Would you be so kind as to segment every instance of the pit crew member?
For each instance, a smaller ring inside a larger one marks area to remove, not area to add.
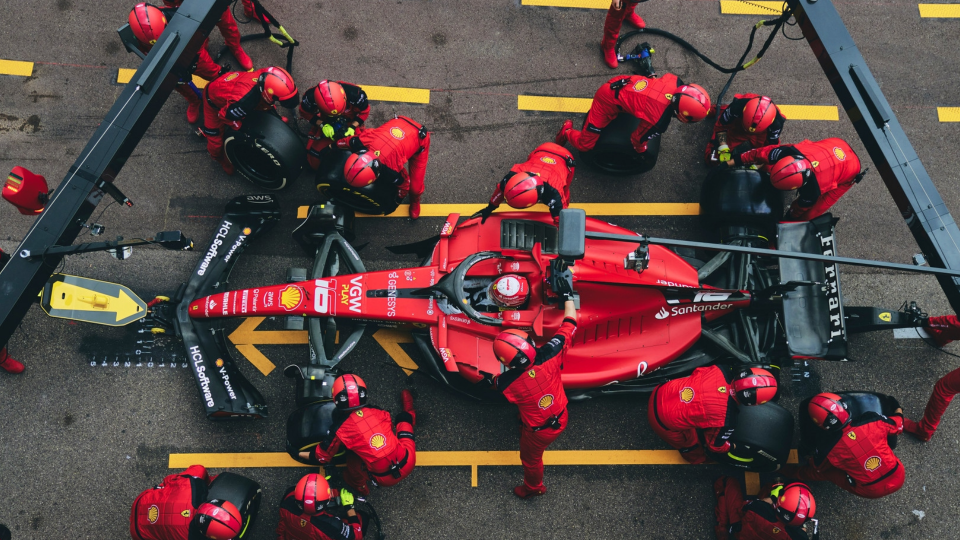
[[[321,474],[311,473],[300,479],[296,486],[288,489],[282,498],[279,511],[280,515],[279,523],[276,530],[277,540],[362,540],[363,536],[362,520],[353,506],[354,497],[347,489],[341,489],[335,497],[326,479]],[[339,502],[346,510],[346,519],[339,517],[332,512],[332,506]]]
[[[250,71],[254,68],[252,61],[242,48],[240,34],[236,21],[232,15],[230,6],[227,7],[217,24],[217,25],[224,39],[225,44],[234,56],[243,70]],[[182,4],[183,0],[163,0],[165,5],[173,8],[177,8]],[[248,0],[244,0],[244,10],[246,14]],[[252,1],[251,3],[251,12],[252,10]],[[206,47],[206,41],[203,46]]]
[[[204,88],[204,126],[201,130],[207,141],[207,149],[212,158],[220,163],[226,173],[232,175],[235,171],[233,165],[225,155],[223,149],[224,126],[228,126],[234,130],[239,130],[246,115],[255,110],[267,110],[276,103],[287,108],[294,108],[299,102],[297,88],[291,75],[285,70],[279,67],[269,67],[251,72],[230,72],[217,78]]]
[[[739,482],[730,477],[722,476],[714,482],[714,490],[717,501],[715,511],[717,522],[715,529],[717,540],[809,540],[803,528],[805,522],[815,517],[816,505],[813,495],[805,484],[797,482],[788,484],[777,483],[761,491],[769,494],[758,498],[750,497],[745,499]]]
[[[692,464],[701,464],[707,461],[706,451],[724,453],[734,449],[735,445],[729,441],[734,432],[738,405],[750,406],[764,404],[777,394],[777,379],[767,370],[760,368],[746,368],[734,373],[718,366],[708,366],[695,369],[690,376],[669,381],[655,388],[649,400],[648,419],[655,433],[679,452],[686,461]]]
[[[751,149],[780,144],[780,136],[786,119],[780,110],[768,96],[749,94],[736,94],[730,104],[721,107],[711,138],[705,150],[705,160],[708,166],[731,160],[732,155],[739,155]]]
[[[504,201],[513,208],[520,209],[528,208],[538,203],[543,203],[548,207],[556,224],[558,224],[560,211],[569,206],[570,188],[574,175],[575,163],[573,156],[568,150],[552,142],[547,142],[537,147],[523,163],[515,164],[497,185],[487,207],[479,212],[482,217],[481,223],[485,222],[496,208]]]
[[[635,151],[642,154],[647,151],[647,141],[664,134],[673,116],[685,123],[699,122],[705,118],[711,107],[709,95],[702,87],[694,84],[684,84],[675,74],[667,73],[658,78],[650,78],[639,75],[614,77],[600,87],[596,92],[582,130],[574,130],[572,120],[566,120],[557,135],[555,142],[559,145],[569,143],[581,152],[593,149],[599,138],[600,133],[620,114],[625,112],[641,120],[639,125],[630,137]]]
[[[167,476],[160,484],[141,493],[134,502],[130,516],[130,531],[132,540],[199,540],[203,539],[228,540],[236,537],[242,531],[242,518],[238,509],[230,501],[213,500],[207,501],[207,489],[212,479],[202,465],[193,465],[183,472]]]
[[[332,390],[336,409],[334,416],[334,426],[328,439],[307,452],[301,452],[300,457],[319,464],[329,464],[342,448],[346,450],[346,470],[342,476],[353,491],[364,496],[369,495],[368,480],[380,486],[393,486],[408,476],[415,466],[416,454],[414,431],[416,420],[412,394],[406,389],[401,392],[403,412],[398,414],[395,434],[390,412],[367,404],[367,390],[362,378],[352,374],[345,374],[335,379]]]
[[[365,129],[355,136],[339,139],[337,143],[338,148],[351,151],[355,154],[349,157],[344,168],[345,181],[355,187],[362,187],[377,181],[394,183],[397,187],[397,196],[398,202],[410,194],[410,218],[417,219],[420,214],[420,200],[424,190],[424,180],[430,145],[430,132],[420,124],[405,116],[399,116],[377,128]]]
[[[960,368],[950,372],[938,380],[929,399],[922,418],[918,421],[903,418],[904,431],[924,442],[929,441],[936,431],[943,416],[956,394],[960,392]],[[942,347],[951,342],[960,338],[960,320],[954,315],[923,318],[922,325],[927,333],[932,337],[938,346]]]
[[[899,490],[903,485],[905,478],[904,466],[893,452],[888,443],[888,436],[899,434],[903,430],[902,409],[893,397],[885,397],[894,403],[895,411],[889,418],[869,410],[854,419],[848,411],[848,405],[841,396],[833,393],[821,393],[810,399],[807,410],[813,422],[823,430],[817,438],[813,454],[804,465],[786,465],[781,468],[782,474],[805,482],[814,481],[830,481],[846,491],[867,498],[879,498]]]
[[[612,69],[618,68],[618,61],[615,48],[623,22],[627,23],[637,29],[645,29],[645,21],[634,12],[638,3],[645,0],[612,0],[611,5],[606,15],[601,46],[605,63]]]
[[[320,162],[320,152],[339,139],[352,136],[362,127],[370,114],[370,105],[366,94],[360,86],[341,81],[322,80],[314,87],[305,92],[299,107],[299,116],[313,125],[308,135],[307,151],[309,166],[316,171]]]
[[[770,176],[770,180],[775,188],[786,191],[798,190],[798,197],[791,205],[786,216],[791,219],[807,221],[822,215],[840,199],[851,187],[862,179],[866,171],[861,171],[861,162],[847,142],[837,138],[829,138],[821,141],[805,141],[789,145],[767,146],[747,151],[726,162],[727,166],[761,164]]]

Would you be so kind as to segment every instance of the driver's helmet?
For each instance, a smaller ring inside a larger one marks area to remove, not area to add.
[[[688,123],[695,123],[703,120],[708,114],[711,107],[711,103],[709,95],[703,87],[695,84],[684,84],[675,89],[673,100],[676,105],[675,115],[681,122]]]
[[[813,421],[822,429],[829,430],[838,429],[846,425],[851,419],[847,403],[838,395],[834,393],[820,393],[813,397],[810,401],[807,407],[808,413]]]
[[[337,408],[344,410],[352,410],[361,408],[365,406],[367,401],[367,390],[364,381],[359,377],[353,374],[345,374],[336,378],[333,384],[332,391],[334,402]]]
[[[319,474],[315,473],[304,475],[297,484],[294,490],[294,498],[302,508],[305,515],[313,515],[319,512],[331,497],[329,484],[325,478]]]
[[[733,395],[736,402],[741,405],[760,405],[773,399],[777,392],[777,379],[766,369],[753,367],[742,369],[738,374],[732,385]]]
[[[808,486],[802,483],[796,482],[788,485],[781,490],[779,496],[774,499],[774,505],[780,518],[789,526],[797,527],[802,526],[805,521],[814,517],[816,510],[816,504],[813,496]]]
[[[771,183],[776,189],[786,191],[798,189],[802,186],[804,181],[812,174],[812,167],[809,161],[805,157],[791,156],[787,156],[779,160],[769,168],[770,178]]]
[[[536,348],[530,343],[527,332],[516,329],[509,329],[498,334],[493,343],[494,354],[501,363],[508,367],[514,367],[529,364],[536,355]]]
[[[371,184],[375,181],[379,173],[379,162],[371,152],[359,153],[355,153],[349,156],[346,161],[344,167],[344,179],[350,185],[356,188],[361,188]]]
[[[242,532],[242,520],[240,512],[234,504],[225,500],[214,499],[208,502],[201,504],[197,511],[197,521],[200,533],[210,540],[233,540]]]
[[[516,174],[507,180],[504,190],[504,197],[508,205],[517,209],[522,209],[530,207],[536,204],[539,200],[539,191],[543,182],[538,175],[528,172],[522,172]]]
[[[131,29],[141,46],[145,49],[149,50],[157,41],[163,32],[167,24],[167,20],[161,10],[155,6],[145,3],[138,3],[130,12],[128,18],[128,22]]]
[[[323,80],[318,83],[314,90],[314,99],[317,104],[320,111],[324,116],[338,116],[343,114],[347,106],[347,100],[345,92],[343,88],[339,83],[327,80]]]
[[[292,108],[298,105],[299,101],[298,90],[292,77],[285,69],[278,67],[269,67],[259,75],[259,82],[262,93],[262,97],[265,102],[271,105],[279,101],[283,107]]]
[[[743,108],[742,124],[745,130],[750,133],[762,132],[769,128],[777,116],[777,110],[771,99],[766,96],[762,96],[749,99]]]
[[[487,290],[488,296],[499,306],[505,308],[515,308],[521,306],[526,302],[529,295],[529,283],[525,277],[515,274],[506,274],[497,278],[489,285]]]

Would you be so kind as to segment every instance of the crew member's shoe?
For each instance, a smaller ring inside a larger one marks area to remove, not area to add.
[[[0,368],[11,374],[21,374],[25,369],[24,364],[10,357],[5,347],[0,350]]]
[[[190,124],[194,124],[198,122],[200,118],[201,101],[197,100],[188,103],[188,107],[186,115],[187,119]]]
[[[569,119],[565,121],[555,137],[555,143],[561,146],[565,145],[568,141],[568,133],[573,127],[573,122]]]
[[[903,420],[903,431],[909,434],[923,442],[928,442],[931,437],[921,430],[918,422],[905,418]]]
[[[513,493],[518,497],[522,499],[529,499],[534,497],[541,496],[545,494],[547,490],[545,486],[541,485],[540,487],[533,489],[528,488],[523,484],[515,487]]]
[[[242,48],[238,47],[237,49],[231,51],[241,67],[245,71],[251,71],[253,68],[253,64],[251,58],[245,52]]]
[[[420,197],[411,197],[411,200],[409,210],[411,219],[415,220],[419,218],[421,212]]]
[[[401,391],[401,398],[402,406],[403,410],[411,416],[413,420],[412,423],[413,427],[416,427],[416,413],[414,407],[414,399],[412,394],[409,390],[405,389]]]
[[[229,175],[235,175],[235,168],[228,158],[224,157],[216,160],[222,167],[225,173]]]
[[[625,22],[638,29],[643,29],[646,25],[644,20],[640,16],[633,12],[625,18]]]
[[[618,68],[618,61],[616,52],[614,47],[612,44],[608,47],[602,44],[602,49],[605,63],[607,64],[609,68],[614,69]]]

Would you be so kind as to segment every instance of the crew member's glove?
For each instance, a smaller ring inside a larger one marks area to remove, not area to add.
[[[344,138],[337,141],[337,147],[346,150],[350,150],[355,153],[362,153],[368,150],[359,138],[354,136],[349,138]]]
[[[333,139],[335,135],[335,130],[333,126],[329,124],[322,124],[321,131],[324,136],[328,138]]]
[[[351,137],[355,134],[355,130],[353,127],[349,127],[345,130],[344,135],[346,137]]]
[[[341,505],[347,507],[351,507],[354,505],[355,501],[354,495],[346,489],[340,489],[340,499]]]
[[[485,222],[490,216],[497,207],[489,204],[478,213],[481,217],[481,224],[485,223]]]
[[[775,501],[778,499],[781,493],[784,488],[784,483],[777,483],[772,486],[770,493],[770,497]]]
[[[724,144],[717,147],[719,161],[725,163],[731,159],[731,154],[729,146]]]

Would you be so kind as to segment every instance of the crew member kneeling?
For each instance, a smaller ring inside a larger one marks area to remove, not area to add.
[[[786,485],[780,483],[772,485],[766,497],[745,499],[739,483],[731,477],[723,476],[715,481],[714,488],[717,504],[715,511],[717,522],[715,532],[717,540],[809,540],[803,528],[805,522],[815,517],[816,504],[812,494],[805,484],[797,482]]]
[[[341,81],[322,80],[313,88],[305,92],[299,108],[299,116],[313,125],[308,135],[307,151],[309,166],[316,171],[320,163],[321,152],[338,139],[354,136],[369,117],[370,107],[366,93],[359,86]]]
[[[543,203],[548,207],[554,220],[558,225],[560,211],[568,207],[570,198],[570,186],[574,178],[575,162],[571,152],[554,143],[548,142],[537,147],[528,157],[527,161],[514,165],[503,179],[498,183],[487,207],[480,211],[482,224],[502,202],[506,201],[509,206],[518,209],[528,208],[538,203]]]
[[[323,442],[310,451],[300,453],[300,457],[322,464],[330,463],[343,446],[346,450],[346,470],[343,477],[347,484],[358,493],[365,496],[369,494],[368,482],[371,475],[377,486],[394,486],[409,475],[416,463],[416,452],[414,439],[415,413],[412,394],[407,390],[400,392],[404,411],[397,415],[396,434],[393,428],[391,416],[388,411],[367,405],[367,390],[362,378],[352,374],[339,376],[334,382],[332,391],[336,408],[330,442]]]
[[[339,503],[346,508],[346,520],[334,515],[329,509],[334,498],[333,493],[326,479],[318,474],[312,473],[304,476],[295,487],[289,488],[283,497],[280,506],[280,519],[276,530],[277,540],[363,540],[363,522],[353,506],[354,500],[353,495],[343,488],[339,492]]]
[[[710,141],[706,147],[704,159],[708,165],[715,165],[721,162],[725,162],[751,149],[780,144],[780,137],[786,119],[780,110],[769,97],[752,94],[736,94],[734,100],[728,105],[721,107]]]
[[[777,380],[771,373],[761,368],[744,368],[735,375],[718,366],[696,368],[690,376],[669,381],[655,388],[649,400],[648,419],[655,433],[680,452],[683,458],[691,464],[701,464],[707,461],[705,450],[716,453],[724,453],[736,448],[729,440],[734,432],[738,405],[760,405],[773,399],[777,391]]]

